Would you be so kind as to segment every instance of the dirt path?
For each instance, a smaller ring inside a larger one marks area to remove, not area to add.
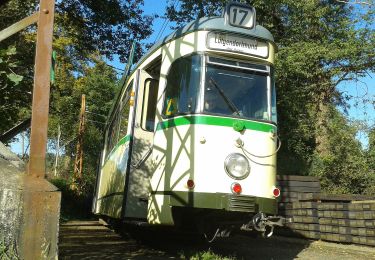
[[[178,238],[162,233],[157,233],[151,232],[143,235],[148,237],[151,242],[139,243],[135,240],[127,235],[120,236],[101,224],[97,221],[73,221],[61,225],[60,230],[59,259],[190,259],[190,256],[195,255],[199,252],[210,251],[213,253],[218,254],[228,259],[295,259],[330,260],[375,259],[375,248],[351,245],[347,245],[317,241],[310,241],[298,239],[279,237],[273,237],[270,239],[253,238],[248,236],[240,235],[235,236],[229,239],[218,241],[212,244],[199,243],[195,243],[190,240]]]

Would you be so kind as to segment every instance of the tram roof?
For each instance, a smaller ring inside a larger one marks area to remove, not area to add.
[[[225,22],[223,17],[204,17],[197,20],[193,21],[182,27],[176,30],[153,45],[148,51],[139,61],[134,67],[134,70],[152,53],[157,49],[163,45],[167,43],[183,36],[192,32],[199,31],[212,31],[227,32],[249,36],[268,41],[274,44],[274,39],[271,33],[265,28],[263,26],[257,25],[252,29],[248,29],[239,27],[232,26]]]
[[[232,26],[224,22],[224,17],[205,17],[191,22],[183,27],[178,29],[160,41],[153,46],[157,48],[160,46],[170,41],[192,32],[205,30],[210,31],[218,31],[235,33],[254,37],[268,41],[270,41],[274,43],[274,39],[271,33],[266,29],[263,26],[257,25],[252,29],[248,29],[239,27]]]
[[[204,17],[191,22],[184,26],[176,30],[153,45],[141,58],[131,70],[130,75],[138,68],[140,64],[146,60],[152,53],[163,45],[167,43],[183,36],[192,32],[199,31],[210,31],[225,32],[237,34],[254,37],[260,39],[262,39],[275,44],[274,39],[271,33],[265,28],[263,26],[257,25],[252,29],[248,29],[239,27],[232,26],[225,22],[223,17]],[[125,82],[126,78],[124,77],[120,80],[121,91],[117,94],[116,100],[120,97],[122,90],[125,86]],[[112,114],[114,106],[113,106],[109,114],[110,115]]]

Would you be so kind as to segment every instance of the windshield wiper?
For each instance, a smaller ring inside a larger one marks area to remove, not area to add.
[[[230,109],[239,116],[240,116],[240,112],[236,106],[234,104],[226,95],[224,92],[214,80],[212,77],[210,77],[209,82],[210,83],[217,89],[219,93],[222,97]]]

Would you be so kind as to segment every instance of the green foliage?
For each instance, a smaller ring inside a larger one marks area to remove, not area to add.
[[[366,152],[367,165],[369,169],[370,177],[373,184],[373,185],[366,188],[365,193],[371,195],[375,196],[375,127],[373,126],[368,132],[368,139],[369,143],[368,144],[368,148]]]
[[[368,138],[369,140],[367,153],[368,163],[369,168],[371,169],[374,174],[375,172],[375,127],[374,127],[369,131]]]
[[[312,161],[311,174],[319,177],[321,181],[322,189],[329,193],[339,193],[360,194],[365,193],[368,188],[375,185],[374,177],[369,168],[367,162],[366,157],[359,142],[355,137],[357,131],[356,127],[351,125],[343,115],[339,113],[336,109],[332,108],[330,112],[331,119],[328,126],[330,138],[329,139],[329,154],[322,155],[315,153]]]
[[[73,101],[64,95],[69,92],[71,87],[76,75],[84,72],[84,67],[91,62],[93,53],[112,59],[114,55],[118,55],[121,60],[125,62],[133,40],[140,41],[152,33],[151,25],[153,17],[144,15],[142,10],[143,0],[133,0],[129,1],[121,0],[101,0],[97,1],[73,0],[56,1],[56,9],[53,48],[58,53],[57,70],[65,70],[57,75],[68,81],[60,95],[66,99],[60,103]],[[36,27],[32,26],[0,42],[0,97],[0,133],[4,132],[23,120],[30,117],[31,97],[33,82],[35,49]],[[39,0],[10,0],[0,8],[0,28],[5,28],[35,12],[39,4]],[[11,54],[4,54],[4,50],[17,50]],[[142,53],[142,48],[138,48],[137,57]]]
[[[14,118],[19,118],[19,111],[23,106],[24,98],[16,99],[15,96],[23,94],[24,86],[22,83],[23,77],[16,72],[20,70],[20,65],[17,61],[15,57],[17,53],[15,46],[11,46],[6,49],[0,49],[0,89],[1,93],[0,98],[0,134],[11,127],[9,125],[13,123]]]
[[[99,161],[99,157],[103,142],[104,131],[104,124],[115,94],[117,81],[114,70],[106,65],[102,60],[95,58],[94,63],[89,66],[82,64],[82,73],[79,77],[74,77],[65,64],[60,64],[60,69],[57,70],[57,76],[56,83],[52,90],[52,95],[49,125],[50,146],[55,146],[56,140],[52,139],[57,135],[57,131],[59,124],[61,128],[61,138],[60,142],[64,148],[65,152],[65,156],[70,157],[69,163],[65,165],[65,169],[59,169],[59,176],[63,177],[70,182],[72,179],[79,125],[79,115],[81,104],[81,97],[84,93],[86,97],[86,112],[85,129],[83,139],[83,178],[80,183],[81,195],[86,198],[90,198],[93,193],[93,188],[95,183],[96,173]]]
[[[70,182],[63,178],[53,178],[55,179],[50,179],[51,183],[55,185],[62,193],[61,208],[61,213],[60,213],[62,221],[66,221],[80,219],[87,219],[91,217],[91,207],[92,203],[91,198],[88,194],[77,195],[74,191],[70,190]]]
[[[70,50],[72,54],[80,59],[85,59],[93,52],[99,51],[100,55],[103,55],[110,59],[115,55],[119,55],[121,61],[125,62],[130,50],[133,41],[140,41],[148,37],[152,32],[152,27],[149,25],[153,22],[153,17],[144,15],[141,7],[145,2],[142,0],[104,0],[88,1],[82,0],[78,1],[74,0],[57,1],[56,8],[57,12],[56,21],[61,28],[58,32],[58,37],[66,37],[72,39],[72,43]]]
[[[193,20],[206,16],[217,16],[221,14],[222,9],[228,1],[224,0],[217,0],[195,1],[189,1],[180,1],[180,5],[178,9],[174,1],[168,1],[169,3],[166,10],[166,15],[169,19],[177,24],[176,28],[180,27]]]
[[[20,259],[17,253],[17,251],[14,245],[12,244],[7,245],[6,241],[5,243],[5,238],[1,237],[0,238],[0,259],[3,260],[16,260]]]
[[[200,260],[234,260],[237,258],[233,257],[224,257],[220,255],[214,253],[210,250],[206,251],[203,251],[191,253],[186,254],[185,252],[181,253],[181,259]]]
[[[33,62],[35,54],[35,44],[33,41],[35,27],[32,26],[27,29],[15,34],[8,38],[0,42],[0,115],[0,133],[2,133],[30,116],[31,92],[33,81]],[[0,13],[0,28],[4,29],[16,22],[26,17],[35,11],[39,1],[33,0],[12,0],[1,6]]]

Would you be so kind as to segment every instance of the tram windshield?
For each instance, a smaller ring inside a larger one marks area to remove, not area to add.
[[[173,63],[167,76],[166,95],[163,111],[163,115],[167,117],[172,117],[187,114],[202,113],[250,119],[273,121],[276,122],[276,109],[274,88],[271,86],[270,67],[265,65],[261,65],[212,57],[205,57],[206,62],[205,66],[203,61],[204,56],[198,55],[193,55],[186,57],[180,58]],[[273,93],[268,93],[271,88]],[[205,84],[200,84],[203,80]]]
[[[268,89],[267,85],[269,74],[268,67],[262,65],[250,64],[236,61],[232,61],[209,57],[206,69],[204,95],[204,112],[208,113],[225,115],[230,116],[263,120],[270,120],[268,105]]]

